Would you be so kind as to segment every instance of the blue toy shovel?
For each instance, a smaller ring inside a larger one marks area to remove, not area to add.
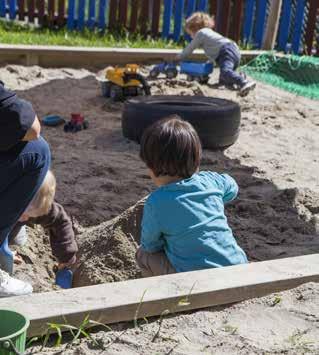
[[[8,240],[8,236],[4,241],[0,247],[0,269],[1,269],[12,275],[13,271],[14,259],[14,255],[10,248],[9,249]]]
[[[56,267],[55,269],[56,273],[56,285],[60,286],[61,288],[66,289],[72,288],[73,274],[72,270],[66,268],[59,270],[58,271]]]

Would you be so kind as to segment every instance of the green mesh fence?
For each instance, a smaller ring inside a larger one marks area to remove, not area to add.
[[[319,58],[307,56],[302,56],[288,55],[280,58],[273,53],[267,53],[259,56],[244,66],[241,67],[241,71],[259,81],[264,82],[293,93],[313,99],[319,99]]]

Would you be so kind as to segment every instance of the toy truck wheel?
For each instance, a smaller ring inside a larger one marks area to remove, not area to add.
[[[155,69],[152,69],[149,74],[149,75],[151,79],[156,79],[158,77],[159,73],[159,71]]]
[[[108,81],[102,81],[101,84],[101,88],[102,96],[105,97],[110,97],[110,93],[111,83]]]
[[[178,74],[177,69],[167,69],[165,73],[167,78],[170,79],[176,78]]]
[[[110,91],[110,98],[114,101],[121,101],[123,98],[123,89],[121,87],[114,85],[112,85]]]
[[[188,74],[187,73],[186,80],[191,82],[192,80],[193,82],[194,78],[192,75]]]
[[[85,120],[83,122],[83,129],[88,129],[89,127],[89,122]]]
[[[201,84],[207,84],[209,80],[209,76],[202,75],[202,77],[201,75],[198,79],[198,82]]]

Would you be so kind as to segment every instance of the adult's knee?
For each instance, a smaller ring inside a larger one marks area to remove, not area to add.
[[[41,137],[39,139],[29,142],[26,146],[21,156],[21,160],[22,159],[27,170],[43,170],[47,171],[49,169],[51,161],[51,155],[49,146],[47,142]]]

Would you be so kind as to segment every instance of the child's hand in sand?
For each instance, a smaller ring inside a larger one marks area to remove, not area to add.
[[[13,260],[15,264],[21,264],[23,263],[23,259],[21,255],[19,255],[15,250],[13,253]]]
[[[69,269],[74,270],[76,269],[78,265],[77,264],[77,260],[76,258],[69,263],[60,263],[56,266],[58,270]]]

